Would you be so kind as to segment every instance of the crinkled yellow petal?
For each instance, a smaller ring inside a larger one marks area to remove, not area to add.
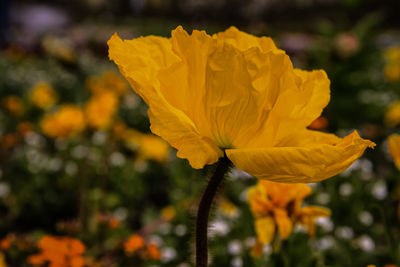
[[[366,148],[376,146],[373,142],[361,138],[356,131],[341,139],[333,135],[309,130],[304,130],[303,132],[295,133],[283,143],[284,147],[274,147],[250,149],[229,149],[225,151],[227,155],[237,168],[247,172],[258,178],[282,182],[305,183],[321,181],[337,174],[343,171],[347,168],[358,158],[362,155]]]
[[[165,38],[150,36],[127,41],[122,41],[116,34],[108,41],[109,49],[109,56],[118,66],[123,75],[127,78],[133,88],[144,100],[148,104],[149,108],[148,114],[150,119],[152,132],[160,136],[178,150],[177,155],[179,157],[188,159],[193,168],[201,168],[205,165],[215,163],[223,154],[213,141],[206,137],[199,135],[196,127],[193,122],[183,111],[176,108],[168,102],[160,90],[160,84],[157,78],[160,71],[179,61],[176,56],[172,51],[170,40]]]
[[[226,43],[228,43],[239,49],[243,51],[253,47],[258,47],[261,51],[266,52],[271,51],[279,52],[277,51],[284,52],[281,50],[277,49],[272,39],[268,37],[257,37],[253,35],[243,32],[239,30],[236,27],[232,26],[223,32],[218,33],[213,35],[213,38],[220,40],[222,40]]]
[[[257,102],[260,95],[252,85],[252,78],[246,69],[248,64],[246,56],[232,45],[218,41],[202,31],[195,31],[190,35],[179,26],[171,35],[172,49],[181,60],[167,69],[161,71],[159,77],[161,85],[161,90],[170,103],[181,110],[194,122],[202,136],[205,136],[215,141],[218,146],[224,148],[235,146],[236,139],[256,123],[258,113]]]
[[[257,235],[259,241],[264,244],[269,244],[272,240],[274,236],[275,232],[275,223],[272,217],[264,217],[262,218],[256,219],[255,224],[255,228]]]
[[[248,128],[256,123],[257,117],[257,91],[253,88],[251,78],[249,74],[246,70],[246,57],[231,45],[222,44],[209,56],[206,68],[206,76],[204,102],[204,111],[206,118],[209,123],[212,136],[217,143],[219,147],[229,148],[234,146],[235,140],[246,132]]]
[[[390,136],[389,135],[388,142],[389,150],[392,157],[395,163],[396,167],[400,170],[400,135],[395,134]]]
[[[275,209],[274,210],[274,216],[280,235],[283,240],[287,239],[290,235],[292,231],[293,227],[293,226],[292,222],[288,216],[287,211],[283,209],[277,208]]]

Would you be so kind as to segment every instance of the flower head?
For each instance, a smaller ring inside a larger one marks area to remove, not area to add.
[[[2,106],[11,114],[18,117],[23,115],[25,110],[23,101],[22,100],[20,97],[12,95],[11,95],[4,97],[2,100]]]
[[[400,101],[396,101],[392,103],[391,103],[387,110],[385,114],[384,120],[385,124],[389,127],[393,127],[397,126],[400,122]]]
[[[223,32],[210,36],[203,31],[194,31],[190,36],[181,26],[173,31],[171,39],[154,36],[142,37],[132,40],[122,40],[115,34],[109,41],[109,56],[118,66],[133,88],[147,103],[152,132],[160,136],[178,150],[177,156],[188,159],[192,167],[201,168],[208,164],[212,164],[225,154],[240,169],[260,178],[289,182],[307,182],[323,180],[343,171],[359,157],[368,146],[373,147],[374,143],[360,138],[357,131],[343,138],[306,129],[309,124],[319,116],[330,100],[329,81],[325,72],[321,70],[309,72],[293,68],[291,61],[284,51],[278,49],[270,38],[264,37],[259,38],[240,31],[233,27]]]
[[[28,262],[31,264],[42,264],[49,263],[49,266],[68,267],[84,267],[84,259],[82,256],[86,249],[80,240],[68,237],[55,237],[46,235],[40,239],[38,243],[38,247],[41,250],[39,254],[32,255],[28,257]]]
[[[126,143],[127,147],[137,151],[139,159],[151,159],[157,161],[161,163],[166,161],[170,148],[167,143],[160,138],[152,134],[144,134],[133,129],[127,128],[129,129],[124,130],[123,139]]]
[[[53,88],[48,84],[43,82],[35,85],[31,92],[30,96],[30,100],[32,104],[44,110],[48,109],[55,105],[57,101],[57,95]]]
[[[98,93],[102,91],[112,91],[118,95],[122,95],[127,91],[128,87],[128,85],[124,79],[114,71],[105,71],[101,76],[97,76],[89,77],[86,82],[86,87],[94,94]]]
[[[140,236],[136,234],[130,236],[128,240],[124,243],[124,249],[127,254],[133,253],[138,250],[143,248],[145,246],[145,242],[143,238]]]
[[[279,232],[281,239],[287,239],[292,232],[295,225],[300,224],[306,228],[310,236],[314,236],[315,232],[316,217],[325,217],[330,216],[330,211],[326,208],[315,206],[309,206],[301,207],[303,201],[312,191],[308,185],[302,184],[286,184],[260,180],[257,185],[249,189],[248,198],[251,210],[255,218],[255,227],[259,241],[264,244],[270,243],[274,237],[276,232]]]
[[[394,82],[400,80],[400,47],[394,46],[386,49],[385,52],[386,65],[384,69],[384,73],[385,77],[388,81]]]
[[[54,138],[66,138],[71,137],[83,131],[85,127],[85,123],[83,111],[78,107],[73,105],[63,104],[56,112],[50,113],[45,115],[40,124],[43,132],[48,136]]]
[[[114,92],[110,91],[100,91],[92,96],[88,101],[85,106],[85,112],[86,118],[88,125],[96,129],[101,129],[101,130],[105,129],[109,127],[112,121],[113,117],[117,111],[118,101],[118,96]]]

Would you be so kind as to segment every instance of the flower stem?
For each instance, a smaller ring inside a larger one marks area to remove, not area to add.
[[[224,176],[229,170],[232,165],[231,161],[225,156],[218,161],[216,168],[213,174],[210,179],[201,199],[198,210],[196,224],[196,267],[206,267],[208,263],[207,236],[208,230],[208,222],[211,205],[215,196],[219,186],[223,180]]]

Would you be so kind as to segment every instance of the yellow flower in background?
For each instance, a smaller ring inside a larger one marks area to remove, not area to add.
[[[160,136],[178,150],[177,156],[188,159],[192,167],[201,168],[208,164],[213,164],[226,154],[236,167],[259,178],[287,182],[313,182],[323,180],[341,172],[353,163],[364,151],[367,147],[374,147],[374,143],[361,138],[356,131],[344,138],[306,129],[311,122],[318,118],[330,99],[329,80],[325,72],[321,70],[308,72],[294,68],[288,56],[281,50],[277,49],[272,40],[266,37],[259,38],[240,31],[233,27],[223,32],[210,36],[203,31],[195,31],[190,35],[180,26],[173,31],[171,39],[154,36],[142,37],[132,40],[121,40],[116,33],[108,42],[110,59],[114,61],[133,88],[147,103],[152,132]]]
[[[12,95],[11,95],[4,97],[2,100],[2,105],[7,111],[13,115],[18,117],[23,115],[25,110],[23,101],[19,97]]]
[[[88,101],[85,106],[85,114],[87,121],[88,125],[94,128],[99,129],[105,129],[109,127],[115,114],[117,110],[119,100],[117,95],[111,91],[102,91],[93,95]]]
[[[400,124],[400,101],[396,101],[392,103],[391,104],[385,114],[384,121],[386,125],[390,127],[394,127]]]
[[[400,135],[394,134],[388,137],[388,144],[390,153],[395,163],[396,167],[400,170]]]
[[[400,80],[400,47],[396,46],[392,47],[390,47],[385,50],[385,58],[387,63],[384,69],[384,73],[386,80],[394,82]]]
[[[36,84],[32,90],[30,96],[30,100],[32,104],[44,110],[46,110],[50,108],[56,104],[58,96],[54,89],[47,83],[42,82],[37,84]]]
[[[123,139],[126,143],[128,147],[138,152],[138,157],[141,159],[151,159],[160,162],[165,162],[168,156],[169,151],[169,147],[167,143],[158,137],[151,134],[144,134],[137,131],[133,129],[126,129],[123,134]]]
[[[164,207],[161,211],[161,218],[167,221],[169,221],[173,219],[176,215],[176,209],[172,206],[171,205]]]
[[[81,108],[73,105],[64,104],[55,112],[46,114],[43,118],[40,123],[41,128],[44,134],[50,137],[55,138],[68,138],[73,136],[79,133],[84,130],[85,126],[85,121],[84,114]]]
[[[89,77],[86,81],[86,87],[94,94],[99,93],[97,92],[108,91],[106,90],[112,91],[118,95],[120,96],[124,94],[127,90],[128,89],[128,85],[126,81],[117,73],[113,71],[105,71],[101,76],[97,76]]]
[[[248,200],[252,212],[255,218],[255,228],[259,242],[263,244],[269,244],[278,232],[282,241],[288,238],[292,232],[295,225],[300,224],[304,226],[307,230],[309,235],[313,237],[315,233],[315,225],[317,217],[326,217],[330,216],[330,210],[319,206],[308,206],[302,207],[301,205],[305,198],[311,194],[312,190],[308,185],[302,184],[288,184],[259,180],[257,184],[249,189],[248,194]]]

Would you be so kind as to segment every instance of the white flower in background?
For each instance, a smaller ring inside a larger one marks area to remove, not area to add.
[[[321,192],[316,195],[316,199],[317,203],[323,205],[327,205],[330,201],[330,195],[326,192]]]
[[[382,180],[378,180],[373,186],[371,192],[374,197],[379,200],[383,200],[388,194],[387,186],[385,182]]]
[[[175,259],[177,255],[177,253],[175,249],[171,247],[166,247],[161,250],[161,262],[163,263],[167,263]]]
[[[236,257],[232,259],[231,264],[232,267],[242,267],[243,265],[243,261],[240,257]]]
[[[24,138],[26,143],[27,144],[34,147],[40,148],[44,146],[46,142],[45,138],[37,133],[33,132],[29,132],[31,133],[26,134]]]
[[[97,131],[93,134],[92,139],[92,143],[95,145],[101,145],[105,144],[105,143],[107,139],[107,133],[103,131]]]
[[[316,220],[316,224],[322,228],[324,232],[330,232],[332,231],[334,227],[334,223],[332,221],[330,217],[318,217]]]
[[[150,241],[147,243],[154,243],[156,246],[161,247],[163,243],[163,241],[161,237],[157,235],[151,235],[148,240]]]
[[[237,255],[241,253],[242,249],[242,243],[238,240],[234,240],[230,242],[229,242],[228,246],[228,250],[229,254],[233,255]]]
[[[63,162],[60,158],[54,157],[56,158],[50,158],[48,161],[46,166],[47,170],[56,172],[57,171],[61,170],[61,169],[63,166]]]
[[[167,235],[170,234],[171,230],[172,227],[170,223],[165,223],[161,225],[160,225],[158,229],[158,232],[163,235]]]
[[[337,227],[337,229],[335,231],[335,235],[339,238],[346,240],[349,240],[353,238],[354,237],[354,233],[353,229],[347,226],[339,226],[341,227]]]
[[[120,221],[122,221],[126,219],[128,215],[128,210],[126,208],[120,207],[121,208],[117,208],[113,213],[113,217]]]
[[[71,151],[71,155],[76,159],[82,159],[88,155],[88,151],[89,152],[87,147],[82,145],[76,145]]]
[[[10,186],[6,183],[2,182],[0,184],[0,198],[4,198],[5,197],[9,194],[10,190]]]
[[[339,193],[341,196],[345,196],[346,197],[351,195],[353,191],[353,188],[351,184],[349,183],[344,183],[340,185],[339,189]]]
[[[368,226],[372,225],[373,221],[373,217],[370,212],[366,211],[361,211],[363,212],[360,212],[358,217],[360,222],[364,225],[367,226]]]
[[[314,243],[315,248],[321,251],[327,250],[331,248],[335,245],[335,241],[333,237],[331,236],[326,236],[319,239],[320,240],[315,241],[315,245]]]
[[[209,234],[211,237],[216,236],[223,236],[227,235],[230,231],[230,227],[225,221],[218,219],[212,222],[211,223]]]
[[[367,235],[363,235],[359,237],[355,240],[355,245],[361,249],[367,252],[370,252],[375,250],[375,244],[371,237],[370,237]]]
[[[175,228],[174,231],[176,235],[180,237],[185,235],[187,233],[187,229],[186,225],[182,224],[178,224]]]
[[[118,152],[113,152],[110,156],[109,161],[112,166],[123,166],[125,164],[126,160],[125,156],[122,153]]]
[[[66,174],[70,175],[71,176],[75,175],[77,173],[78,169],[78,165],[76,163],[72,161],[68,161],[65,165],[64,169],[65,169]]]

